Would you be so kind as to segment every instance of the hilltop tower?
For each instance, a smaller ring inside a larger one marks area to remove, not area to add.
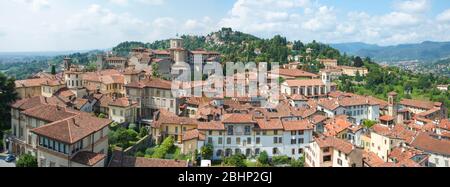
[[[67,57],[66,56],[63,60],[64,70],[67,71],[69,70],[72,64],[72,59]]]
[[[331,92],[331,73],[328,71],[322,71],[322,73],[321,77],[322,81],[325,85],[325,93],[327,93]]]
[[[105,58],[103,54],[98,54],[97,57],[96,66],[97,70],[101,70],[106,69],[106,67]]]
[[[170,39],[170,49],[169,49],[171,53],[172,59],[176,62],[187,62],[186,59],[187,54],[185,48],[184,50],[183,41],[181,38],[172,38],[174,39]]]

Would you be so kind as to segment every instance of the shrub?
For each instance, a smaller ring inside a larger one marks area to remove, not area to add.
[[[101,118],[106,119],[107,118],[106,114],[100,113],[98,116],[98,118]]]
[[[266,151],[264,151],[260,153],[257,159],[257,162],[261,165],[268,165],[269,163],[269,159],[268,155]]]
[[[230,157],[226,158],[225,157],[224,164],[227,166],[242,167],[246,167],[245,159],[246,159],[245,155],[241,154],[236,154]]]
[[[20,157],[17,162],[16,165],[16,167],[38,167],[38,165],[37,158],[29,154],[25,154],[21,156]]]
[[[140,151],[136,153],[135,156],[136,157],[145,157],[145,153]]]
[[[201,154],[202,158],[208,160],[212,160],[213,155],[213,151],[214,149],[212,144],[208,144],[204,146],[201,149]]]
[[[154,154],[155,150],[154,148],[147,148],[145,151],[145,155],[149,155],[152,156]]]
[[[155,149],[154,154],[151,156],[154,158],[161,158],[159,159],[165,158],[166,154],[174,147],[174,137],[170,136],[164,140],[161,145],[156,148]]]
[[[287,156],[274,156],[272,159],[272,164],[275,165],[279,165],[290,164],[290,158]]]
[[[304,156],[298,159],[299,160],[292,159],[290,165],[292,167],[304,167]]]
[[[144,137],[148,135],[149,134],[147,128],[146,127],[142,127],[140,130],[139,135],[139,137],[143,138]]]

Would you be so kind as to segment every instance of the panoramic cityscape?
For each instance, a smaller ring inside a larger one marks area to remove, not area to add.
[[[5,0],[0,2],[0,125],[0,167],[138,167],[201,168],[246,167],[253,168],[364,167],[450,167],[450,4],[445,0],[386,0],[367,2],[352,0],[335,1],[321,0],[108,0],[82,1],[56,0]],[[260,173],[261,180],[271,184],[271,173]],[[187,172],[178,181],[191,181]]]

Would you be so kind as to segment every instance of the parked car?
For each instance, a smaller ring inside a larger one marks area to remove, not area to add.
[[[10,154],[11,155],[8,155],[5,159],[6,162],[12,162],[17,158],[15,156]]]

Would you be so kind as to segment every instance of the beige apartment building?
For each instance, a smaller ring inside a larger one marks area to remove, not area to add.
[[[182,103],[182,99],[174,97],[171,90],[171,81],[153,78],[146,78],[146,79],[130,83],[125,86],[126,90],[126,95],[131,99],[137,103],[138,107],[138,118],[143,119],[152,119],[155,112],[161,109],[164,109],[175,114],[180,114],[180,106]]]

